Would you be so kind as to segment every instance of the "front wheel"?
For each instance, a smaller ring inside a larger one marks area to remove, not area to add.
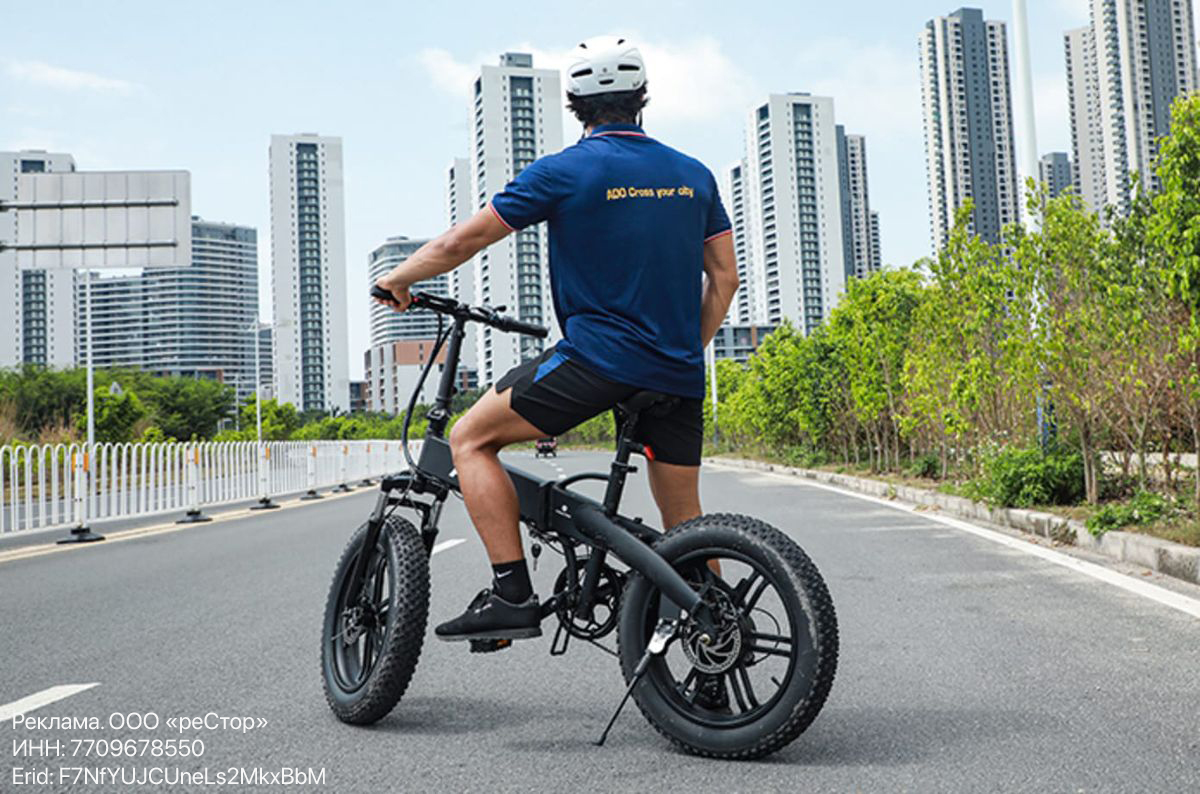
[[[386,519],[373,549],[366,550],[369,555],[364,582],[356,599],[350,595],[350,581],[366,538],[366,524],[355,532],[339,560],[327,600],[323,624],[321,664],[327,703],[341,721],[353,724],[372,724],[387,715],[403,696],[419,659],[427,623],[430,588],[429,558],[417,528],[410,522],[395,515]]]
[[[745,516],[717,514],[686,521],[663,537],[654,547],[699,593],[719,623],[717,637],[707,642],[686,627],[662,656],[654,657],[632,695],[645,717],[657,730],[686,752],[715,758],[750,759],[772,754],[798,737],[813,722],[828,696],[836,671],[838,640],[836,618],[831,598],[814,564],[795,542],[768,524]],[[618,639],[621,668],[629,682],[660,620],[680,617],[680,610],[641,575],[632,577],[622,600]]]

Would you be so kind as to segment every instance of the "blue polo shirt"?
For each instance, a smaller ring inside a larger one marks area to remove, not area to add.
[[[731,231],[712,173],[703,164],[649,137],[635,124],[601,125],[573,146],[533,162],[491,200],[491,209],[502,223],[515,231],[546,220],[549,232],[549,270],[555,310],[564,339],[557,346],[558,353],[613,381],[686,397],[704,396],[704,372],[701,330],[703,251],[705,243]]]

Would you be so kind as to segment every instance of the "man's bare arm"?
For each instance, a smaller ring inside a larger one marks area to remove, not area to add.
[[[406,260],[376,282],[381,287],[390,291],[395,296],[395,301],[379,301],[399,310],[405,310],[411,301],[409,289],[412,285],[452,270],[467,261],[481,250],[507,236],[512,230],[501,222],[489,208],[485,208],[468,220],[459,224],[422,246]]]
[[[736,259],[731,234],[725,234],[708,241],[704,247],[704,263],[705,281],[702,302],[702,315],[701,320],[702,340],[705,347],[711,342],[721,324],[725,318],[739,284]]]

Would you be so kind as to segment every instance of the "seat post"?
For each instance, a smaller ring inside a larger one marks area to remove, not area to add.
[[[636,467],[629,465],[629,459],[635,444],[632,436],[638,417],[637,413],[625,414],[617,430],[616,456],[611,466],[611,472],[603,502],[605,513],[611,517],[618,512],[626,477],[631,471],[636,471]]]

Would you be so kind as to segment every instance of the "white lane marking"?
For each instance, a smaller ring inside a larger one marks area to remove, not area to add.
[[[440,552],[454,547],[465,542],[465,539],[457,538],[459,539],[449,539],[436,544],[431,551],[431,556]]]
[[[925,518],[1007,547],[1032,555],[1177,610],[1196,618],[1200,618],[1200,601],[1150,583],[1139,580],[1102,566],[954,518],[918,511],[912,506],[893,502],[841,488],[772,472],[755,472],[795,484],[822,489],[881,505]],[[723,466],[726,471],[741,471],[737,467]]]
[[[18,715],[27,714],[35,710],[55,702],[98,686],[97,683],[65,685],[54,686],[10,703],[0,706],[0,723],[6,722]]]

